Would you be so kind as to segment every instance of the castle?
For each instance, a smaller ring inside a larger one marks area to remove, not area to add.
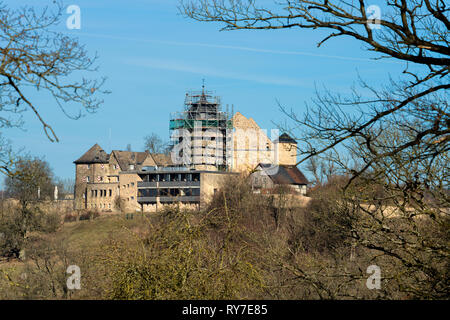
[[[74,161],[76,168],[75,197],[75,209],[92,209],[102,211],[139,211],[146,212],[157,211],[159,206],[176,203],[188,206],[206,204],[218,189],[226,176],[245,172],[249,173],[254,172],[252,180],[256,189],[266,189],[278,184],[287,184],[301,194],[305,194],[308,181],[296,166],[297,158],[297,142],[285,133],[271,140],[265,131],[260,128],[252,118],[248,118],[238,112],[231,116],[221,109],[220,99],[212,95],[203,88],[202,92],[186,94],[184,111],[173,114],[169,126],[171,132],[172,144],[170,154],[113,150],[107,154],[97,143],[78,159]],[[273,171],[267,175],[268,167]]]

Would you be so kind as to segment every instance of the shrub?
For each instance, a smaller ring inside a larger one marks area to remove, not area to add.
[[[64,216],[64,222],[73,222],[77,220],[78,216],[77,214],[73,213],[66,213]]]
[[[87,211],[82,211],[79,216],[79,220],[91,220],[96,218],[100,215],[98,211],[89,210]]]

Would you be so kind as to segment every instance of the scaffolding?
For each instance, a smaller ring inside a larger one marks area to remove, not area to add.
[[[171,133],[176,130],[188,130],[190,139],[190,161],[189,165],[194,168],[204,166],[214,166],[219,170],[230,170],[229,161],[233,126],[232,118],[229,113],[227,105],[226,111],[222,111],[220,97],[214,96],[211,91],[206,91],[203,84],[201,92],[190,92],[186,93],[184,105],[184,110],[180,112],[171,113],[169,128]],[[180,140],[172,143],[182,143],[182,137]]]

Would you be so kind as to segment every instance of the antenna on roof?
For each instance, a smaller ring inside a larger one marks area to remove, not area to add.
[[[111,152],[111,128],[109,128],[109,149]]]
[[[206,94],[205,93],[205,80],[203,77],[202,82],[202,95]]]

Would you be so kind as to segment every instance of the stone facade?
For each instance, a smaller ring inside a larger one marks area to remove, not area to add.
[[[79,210],[83,209],[103,211],[116,211],[120,210],[128,212],[141,211],[157,211],[159,203],[149,203],[138,202],[138,186],[143,181],[141,168],[152,167],[158,170],[165,167],[173,167],[170,156],[145,152],[138,152],[114,150],[108,154],[96,143],[82,156],[74,162],[76,167],[75,209]],[[247,118],[238,112],[232,117],[233,131],[232,158],[228,159],[230,166],[228,172],[218,172],[218,168],[212,165],[200,165],[191,169],[201,173],[200,198],[200,203],[207,203],[218,189],[226,174],[248,172],[253,172],[259,163],[278,165],[295,166],[297,161],[297,143],[285,133],[273,141],[268,137],[268,133],[262,130],[252,118]],[[194,205],[186,203],[186,207]]]
[[[74,162],[76,167],[75,204],[75,210],[85,209],[103,211],[135,211],[141,209],[137,202],[137,183],[140,179],[136,172],[143,166],[154,166],[157,162],[154,158],[160,162],[161,157],[145,152],[120,151],[116,150],[107,155],[97,143],[90,149],[79,159]]]
[[[239,172],[251,172],[260,163],[269,163],[275,165],[296,165],[297,161],[297,142],[291,138],[285,133],[273,141],[268,136],[269,132],[260,128],[252,118],[247,118],[238,111],[233,117],[233,141],[232,166],[232,171]]]

